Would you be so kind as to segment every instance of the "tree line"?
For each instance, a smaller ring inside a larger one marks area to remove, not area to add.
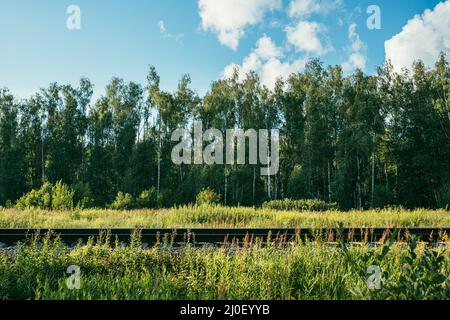
[[[199,191],[207,187],[215,191],[224,205],[260,205],[263,201],[287,198],[296,199],[317,199],[338,203],[342,209],[378,207],[397,205],[408,207],[447,207],[450,202],[450,71],[445,55],[441,54],[434,67],[429,69],[419,60],[411,69],[396,73],[389,62],[379,68],[375,75],[366,75],[360,69],[345,78],[340,66],[325,66],[318,60],[310,60],[303,72],[291,75],[285,80],[279,79],[272,91],[262,85],[256,73],[249,73],[241,80],[237,70],[233,77],[213,82],[207,93],[202,97],[192,90],[190,76],[182,76],[174,93],[160,89],[160,78],[154,67],[150,67],[145,85],[113,78],[107,86],[104,95],[93,102],[93,84],[86,78],[81,79],[78,86],[52,84],[26,100],[18,100],[6,89],[0,89],[0,205],[13,202],[32,189],[38,189],[47,182],[54,184],[61,182],[74,189],[75,198],[88,199],[91,206],[102,207],[113,202],[119,192],[137,197],[146,189],[156,193],[162,207],[194,202]],[[260,165],[174,165],[170,159],[172,147],[171,134],[177,128],[192,128],[193,121],[202,121],[204,128],[216,128],[225,132],[228,128],[280,129],[280,170],[276,176],[265,177],[259,175]]]

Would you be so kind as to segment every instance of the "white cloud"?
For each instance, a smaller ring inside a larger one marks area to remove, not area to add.
[[[351,53],[347,61],[342,64],[342,68],[344,73],[347,73],[357,68],[362,70],[363,72],[365,69],[367,60],[365,56],[363,54],[359,53]]]
[[[321,24],[314,22],[303,21],[299,21],[296,26],[292,27],[287,27],[285,30],[287,34],[287,39],[290,44],[294,45],[297,50],[315,54],[321,55],[333,50],[333,48],[329,40],[325,38],[325,28]]]
[[[307,59],[299,59],[292,62],[282,62],[283,50],[275,45],[271,38],[265,35],[258,40],[256,47],[243,61],[241,66],[233,63],[225,67],[222,77],[227,78],[232,76],[236,67],[239,73],[239,79],[242,80],[245,78],[246,74],[252,71],[256,72],[259,76],[262,84],[266,86],[270,89],[273,89],[278,78],[287,78],[290,74],[298,72],[303,69],[306,63]]]
[[[417,15],[404,26],[401,32],[385,42],[386,60],[391,60],[395,71],[399,72],[403,68],[410,68],[414,61],[420,59],[428,66],[433,65],[436,61],[441,50],[450,55],[450,0],[438,4],[433,10],[427,10],[421,15]]]
[[[263,19],[265,14],[269,11],[280,9],[282,4],[282,0],[199,0],[199,13],[202,21],[201,25],[203,30],[210,30],[217,34],[220,43],[229,47],[235,51],[238,47],[240,39],[245,35],[245,28],[249,25],[254,25],[260,23]]]
[[[255,50],[255,54],[262,58],[263,59],[267,60],[273,58],[278,58],[282,56],[282,50],[278,47],[275,44],[272,40],[272,39],[266,36],[263,36],[263,37],[259,39],[257,43],[257,47]]]
[[[180,33],[174,34],[167,32],[164,21],[161,20],[158,22],[158,26],[161,34],[166,38],[174,39],[174,40],[178,42],[180,40],[184,37],[184,34]]]
[[[357,25],[353,23],[353,24],[350,25],[348,31],[348,37],[350,41],[351,45],[351,50],[355,52],[363,50],[366,48],[365,44],[362,42],[360,38],[358,33],[356,31]]]
[[[360,70],[365,71],[367,60],[366,56],[362,53],[366,50],[366,45],[361,40],[358,33],[356,32],[357,24],[351,24],[348,29],[348,37],[350,42],[349,51],[350,52],[348,60],[342,64],[342,68],[344,73],[346,73],[354,70],[357,68],[362,69]]]
[[[289,7],[289,16],[294,17],[298,17],[305,18],[315,13],[325,13],[337,8],[342,4],[342,0],[292,0]]]

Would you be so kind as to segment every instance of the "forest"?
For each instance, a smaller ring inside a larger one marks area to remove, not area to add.
[[[250,73],[243,77],[236,71],[233,77],[214,81],[202,98],[192,89],[190,76],[184,74],[173,93],[160,89],[160,78],[154,66],[149,68],[146,84],[140,84],[113,77],[101,97],[93,101],[93,82],[83,77],[77,87],[53,83],[27,99],[19,99],[6,88],[0,90],[0,205],[10,206],[31,190],[38,190],[46,183],[67,185],[73,191],[75,204],[83,203],[85,207],[108,207],[119,194],[137,197],[146,191],[156,194],[159,206],[168,207],[195,202],[198,192],[208,187],[219,195],[221,203],[227,206],[259,206],[266,200],[286,199],[317,199],[338,204],[341,209],[363,209],[402,206],[406,208],[448,208],[450,201],[450,70],[445,55],[441,54],[433,68],[428,68],[419,60],[410,69],[395,73],[389,61],[373,75],[366,75],[360,69],[345,77],[340,66],[325,66],[318,60],[310,60],[303,71],[277,82],[273,90],[261,85],[256,73]],[[275,176],[260,176],[260,165],[175,165],[171,160],[171,150],[176,143],[171,141],[172,131],[181,128],[192,130],[193,121],[202,121],[204,128],[214,127],[224,132],[229,128],[280,129],[280,169]]]

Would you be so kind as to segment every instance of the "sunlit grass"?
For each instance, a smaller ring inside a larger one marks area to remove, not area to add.
[[[185,206],[179,208],[152,210],[143,210],[121,211],[95,209],[66,211],[49,211],[34,209],[25,210],[9,209],[0,209],[0,228],[132,228],[136,227],[145,228],[267,228],[271,227],[290,228],[334,227],[340,223],[349,227],[450,227],[450,212],[445,210],[434,210],[418,209],[414,210],[392,209],[342,212],[338,211],[314,212],[303,212],[281,211],[243,207],[201,206]]]

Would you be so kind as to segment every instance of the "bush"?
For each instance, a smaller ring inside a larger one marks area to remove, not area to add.
[[[337,210],[338,208],[337,203],[328,203],[324,201],[316,199],[308,199],[298,200],[285,199],[281,200],[274,200],[266,202],[262,205],[264,209],[268,209],[284,211],[318,211]]]
[[[52,188],[52,209],[57,210],[68,210],[73,209],[74,205],[74,191],[68,186],[62,183],[62,181],[58,181]]]
[[[74,204],[76,204],[76,207],[82,209],[92,208],[94,206],[94,202],[89,184],[80,182],[79,182],[73,186],[74,194]]]
[[[430,249],[418,250],[418,239],[414,237],[410,237],[408,244],[408,249],[406,253],[401,256],[399,262],[401,265],[399,277],[394,277],[389,271],[382,274],[386,281],[379,291],[374,292],[376,300],[448,300],[450,296],[450,272],[446,264],[446,253],[439,250]]]
[[[169,189],[162,189],[157,197],[157,206],[160,208],[167,208],[175,206],[176,204],[174,192]]]
[[[156,189],[153,186],[152,188],[148,190],[144,190],[138,197],[136,202],[136,206],[139,208],[154,208],[158,207],[158,198]]]
[[[13,202],[11,200],[7,200],[5,203],[5,208],[13,208],[14,206]]]
[[[111,208],[117,210],[127,210],[134,209],[135,207],[135,200],[132,195],[128,193],[118,192],[116,198],[112,204],[111,203]]]
[[[196,197],[196,204],[199,205],[210,204],[208,205],[215,204],[220,204],[221,200],[219,195],[209,188],[206,188],[199,192]]]
[[[31,190],[30,192],[22,196],[16,203],[16,207],[20,209],[36,208],[45,209],[51,209],[52,205],[52,189],[53,187],[51,183],[47,182],[42,185],[40,189],[36,190],[36,189]]]
[[[16,203],[16,207],[20,209],[27,209],[31,208],[62,210],[68,210],[73,209],[74,205],[74,191],[67,185],[60,181],[53,185],[48,182],[43,184],[40,189],[34,189],[20,198]]]

